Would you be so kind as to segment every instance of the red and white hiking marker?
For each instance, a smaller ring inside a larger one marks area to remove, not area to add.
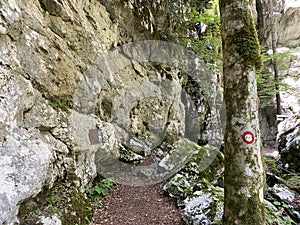
[[[254,135],[252,132],[248,131],[247,131],[243,133],[242,138],[243,142],[247,144],[252,144],[254,141],[255,140]]]

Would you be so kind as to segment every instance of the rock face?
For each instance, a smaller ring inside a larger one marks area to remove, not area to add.
[[[105,52],[118,48],[126,43],[157,38],[155,31],[167,32],[158,27],[161,21],[168,22],[166,13],[159,21],[152,18],[156,9],[162,10],[158,2],[148,7],[140,8],[141,1],[84,1],[30,0],[26,1],[16,0],[2,0],[0,6],[0,134],[0,224],[12,224],[18,221],[17,216],[19,204],[25,199],[39,193],[43,187],[51,187],[55,181],[63,178],[67,174],[75,174],[78,178],[75,183],[83,191],[93,180],[96,175],[95,155],[97,151],[102,150],[118,157],[120,145],[131,148],[140,154],[151,154],[150,144],[159,145],[162,141],[172,144],[186,133],[185,121],[191,111],[196,112],[196,124],[201,132],[196,133],[196,137],[218,145],[221,139],[219,123],[220,97],[217,93],[219,89],[216,74],[200,66],[198,79],[195,83],[207,82],[209,89],[198,90],[197,98],[187,101],[182,98],[182,92],[188,92],[182,87],[187,83],[188,77],[177,69],[166,65],[145,62],[136,63],[132,61],[118,71],[112,71],[120,65],[114,65],[116,58],[103,58]],[[131,138],[121,135],[128,132],[132,134]],[[128,55],[124,54],[120,59],[128,60]],[[98,134],[94,139],[92,134],[95,129]],[[126,106],[134,98],[131,108]],[[104,69],[100,65],[107,65]],[[144,14],[145,10],[151,13]],[[166,6],[167,2],[161,1]]]
[[[300,29],[299,24],[300,6],[298,1],[290,0],[286,0],[284,1],[273,1],[274,21],[274,28],[276,40],[277,50],[278,53],[286,53],[290,52],[290,55],[283,58],[279,58],[278,62],[279,72],[282,79],[282,83],[287,84],[294,89],[292,92],[281,90],[281,102],[282,114],[295,114],[299,113],[300,107],[299,99],[300,91],[299,82],[300,84],[300,69],[299,65],[300,55]],[[278,131],[276,124],[276,109],[270,106],[260,110],[260,123],[262,138],[265,145],[271,145],[275,146],[276,139],[275,138]],[[256,2],[262,2],[261,13],[262,18],[259,22],[259,26],[261,26],[260,38],[264,48],[271,49],[271,40],[272,42],[271,31],[271,21],[269,15],[270,11],[269,6],[269,1],[262,0]],[[272,66],[269,66],[271,71],[273,71]],[[272,54],[271,50],[267,52]],[[269,101],[274,101],[274,99],[270,99]]]
[[[300,46],[299,37],[300,37],[299,28],[299,10],[300,6],[298,1],[292,0],[286,0],[284,1],[273,1],[273,11],[275,30],[274,28],[275,33],[276,41],[278,47],[296,48]],[[269,1],[261,0],[262,6],[259,10],[263,9],[262,14],[264,15],[262,23],[266,28],[262,30],[263,36],[267,46],[271,46],[271,31],[270,33],[271,26],[271,22],[270,17],[266,16],[270,14],[270,8]]]

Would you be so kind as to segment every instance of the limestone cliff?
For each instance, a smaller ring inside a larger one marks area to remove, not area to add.
[[[121,128],[124,124],[133,136],[130,140],[137,142],[135,151],[142,155],[151,154],[151,149],[147,148],[149,140],[157,145],[163,142],[170,144],[185,135],[187,115],[192,111],[197,111],[197,118],[189,119],[200,124],[197,129],[196,138],[203,138],[205,142],[210,141],[216,144],[220,143],[219,110],[221,97],[216,74],[198,65],[201,72],[202,80],[190,81],[187,75],[174,67],[152,63],[130,63],[117,72],[111,70],[120,58],[102,58],[108,50],[118,49],[125,44],[142,40],[168,40],[169,34],[176,27],[169,14],[164,11],[169,5],[164,1],[143,6],[142,1],[52,0],[3,0],[0,4],[0,128],[0,224],[12,224],[18,221],[17,215],[20,202],[39,193],[43,187],[51,187],[55,181],[75,174],[77,178],[75,183],[81,191],[89,186],[97,174],[95,162],[95,153],[101,149],[118,157],[120,147],[128,147],[128,138]],[[187,101],[182,97],[182,92],[193,93],[194,99]],[[201,85],[206,87],[209,96],[201,94]],[[123,101],[125,105],[133,99],[132,108],[121,106]],[[96,140],[90,137],[94,130],[99,132]],[[99,145],[92,145],[93,140]]]

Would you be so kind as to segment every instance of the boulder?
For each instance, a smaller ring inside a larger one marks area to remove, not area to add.
[[[292,171],[299,173],[300,171],[300,160],[299,162],[300,154],[300,117],[299,115],[295,115],[284,121],[281,125],[281,133],[278,134],[279,146],[278,145],[279,153],[279,162],[282,166],[284,169]]]
[[[295,198],[295,193],[284,185],[275,185],[271,190],[272,195],[280,201],[282,201],[288,203],[292,203]]]
[[[177,205],[183,208],[183,220],[188,224],[212,224],[212,222],[216,222],[222,220],[223,210],[224,191],[222,187],[223,181],[223,175],[224,169],[223,164],[224,156],[216,147],[209,145],[199,146],[191,142],[187,143],[197,149],[183,168],[174,176],[161,187],[170,196],[177,199]]]
[[[210,186],[207,190],[202,191],[202,190],[194,192],[192,196],[187,198],[184,200],[185,206],[183,210],[183,220],[186,224],[201,225],[219,224],[222,220],[224,205],[224,192],[223,188]]]
[[[162,188],[170,195],[176,198],[181,201],[188,196],[185,194],[192,193],[199,189],[205,188],[213,184],[218,184],[222,185],[223,174],[224,170],[223,163],[224,157],[222,153],[215,147],[210,145],[199,146],[192,142],[186,142],[186,145],[192,146],[196,150],[194,150],[193,154],[187,162],[176,175],[172,177],[169,181],[164,184]],[[184,192],[178,191],[178,187],[185,190]]]
[[[44,225],[62,225],[62,223],[58,216],[55,213],[54,215],[50,217],[40,216],[39,219],[38,223]]]

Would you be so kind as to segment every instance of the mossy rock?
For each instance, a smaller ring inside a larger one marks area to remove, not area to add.
[[[272,225],[276,224],[285,225],[289,225],[293,224],[293,221],[289,216],[285,215],[281,215],[276,212],[272,211],[272,210],[266,203],[265,209],[266,225]]]
[[[163,190],[169,194],[172,197],[177,199],[177,204],[181,207],[183,204],[183,200],[188,197],[192,197],[194,192],[198,190],[207,189],[215,185],[223,186],[224,157],[222,153],[215,147],[210,145],[200,146],[192,142],[186,142],[188,148],[192,148],[196,150],[192,156],[188,161],[184,167],[174,176],[170,179],[162,186]]]
[[[21,224],[37,224],[40,216],[49,217],[56,215],[61,221],[63,225],[89,225],[93,217],[94,210],[89,200],[84,193],[80,192],[73,182],[62,181],[57,183],[56,183],[54,187],[50,189],[45,189],[39,194],[35,197],[29,198],[20,203],[20,208],[18,216]]]
[[[203,191],[196,191],[193,196],[188,198],[184,200],[185,204],[185,207],[183,211],[183,220],[188,224],[221,224],[223,214],[224,206],[224,192],[223,188],[211,186]]]
[[[285,131],[279,135],[279,147],[278,145],[279,154],[278,163],[284,168],[289,171],[299,173],[300,171],[300,160],[299,162],[300,154],[300,122],[298,118],[296,117],[292,117],[284,121],[283,131]]]
[[[266,168],[267,171],[273,174],[278,174],[279,172],[277,164],[276,158],[275,158],[271,156],[265,156],[264,159],[265,164]]]
[[[191,183],[202,183],[204,179],[210,183],[222,183],[222,176],[224,169],[224,157],[222,153],[215,147],[211,145],[207,145],[203,146],[197,146],[198,150],[190,159],[183,169],[179,172],[189,178]]]

